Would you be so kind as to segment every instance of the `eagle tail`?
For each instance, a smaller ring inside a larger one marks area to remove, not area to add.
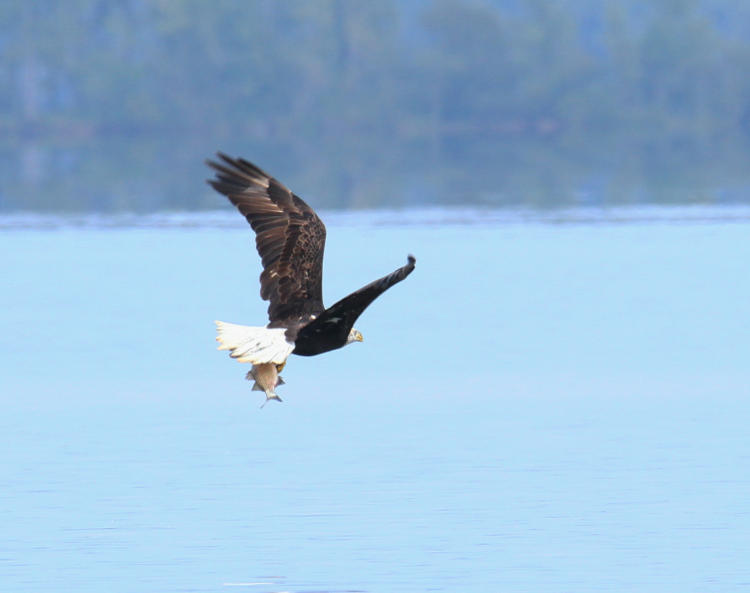
[[[229,350],[231,357],[236,359],[240,362],[247,362],[255,364],[273,363],[278,364],[283,364],[294,349],[295,344],[287,341],[284,328],[254,327],[216,321],[217,333],[216,340],[220,343],[218,350]]]

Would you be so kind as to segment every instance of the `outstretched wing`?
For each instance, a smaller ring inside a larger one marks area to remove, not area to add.
[[[302,328],[298,333],[298,340],[306,338],[313,338],[315,334],[332,333],[335,328],[337,334],[346,338],[356,320],[369,305],[379,296],[395,284],[406,278],[414,269],[416,260],[413,255],[409,255],[407,264],[388,275],[374,281],[337,302],[322,313],[313,321]]]
[[[216,153],[222,162],[205,161],[216,173],[216,178],[207,181],[213,188],[227,197],[247,219],[256,234],[256,248],[262,260],[263,270],[260,276],[261,298],[269,301],[268,314],[271,322],[294,322],[307,319],[323,310],[322,295],[322,265],[326,233],[324,224],[307,204],[283,185],[256,166],[241,158],[234,159],[222,153]]]

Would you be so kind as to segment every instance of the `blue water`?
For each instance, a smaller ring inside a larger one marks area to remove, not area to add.
[[[242,379],[246,368],[214,349],[213,319],[263,324],[266,304],[258,298],[259,263],[241,218],[236,228],[79,228],[6,230],[0,234],[0,404],[0,591],[106,591],[399,592],[432,591],[481,592],[716,592],[750,590],[750,356],[750,223],[662,222],[630,224],[371,224],[351,216],[329,225],[324,288],[328,303],[403,264],[409,251],[418,256],[415,274],[380,298],[357,323],[366,341],[321,357],[291,359],[284,373],[283,404],[268,403]]]

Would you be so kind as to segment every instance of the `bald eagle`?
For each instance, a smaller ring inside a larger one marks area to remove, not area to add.
[[[253,365],[245,378],[254,380],[253,390],[264,391],[267,401],[273,399],[281,401],[274,389],[284,382],[279,375],[290,355],[312,356],[333,350],[363,339],[362,334],[352,326],[365,309],[382,293],[408,276],[415,267],[415,258],[410,254],[406,265],[360,289],[326,309],[322,300],[322,266],[326,232],[324,224],[307,204],[278,181],[248,161],[217,153],[220,162],[206,160],[207,165],[215,171],[215,178],[207,181],[216,191],[226,196],[246,218],[256,235],[256,247],[262,261],[263,270],[260,276],[261,299],[270,301],[268,309],[269,322],[266,326],[254,327],[216,321],[219,350],[230,350],[230,357]]]

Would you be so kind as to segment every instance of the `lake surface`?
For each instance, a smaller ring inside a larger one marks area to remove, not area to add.
[[[249,230],[239,218],[234,225],[159,224],[142,226],[5,224],[0,236],[0,382],[2,463],[0,467],[0,589],[15,592],[187,591],[320,592],[709,592],[750,590],[750,351],[750,222],[703,217],[693,220],[631,216],[627,224],[511,220],[474,213],[435,221],[354,215],[329,218],[324,289],[327,304],[417,256],[415,273],[376,301],[357,323],[366,341],[316,358],[293,357],[284,372],[283,402],[259,408],[263,398],[242,378],[247,368],[215,350],[213,319],[260,325],[267,307],[258,297],[259,264]]]

